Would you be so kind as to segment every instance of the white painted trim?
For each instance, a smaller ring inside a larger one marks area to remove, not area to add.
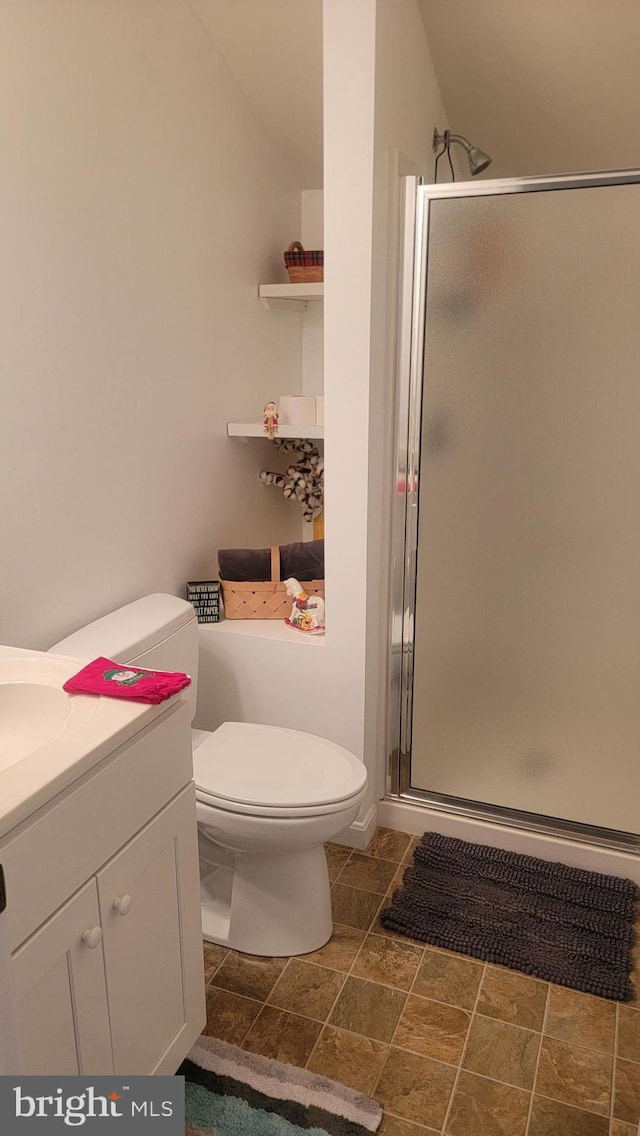
[[[479,820],[422,806],[385,798],[378,805],[378,823],[382,826],[416,835],[431,831],[477,843],[488,844],[504,849],[535,856],[551,861],[559,861],[570,866],[631,879],[640,885],[640,855],[622,850],[599,847],[595,845]]]
[[[378,822],[378,804],[374,802],[364,817],[358,819],[333,842],[357,849],[365,850],[376,830]]]

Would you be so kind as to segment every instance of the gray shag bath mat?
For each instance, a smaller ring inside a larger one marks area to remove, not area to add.
[[[629,1001],[635,993],[631,978],[634,931],[640,889],[633,881],[579,869],[529,856],[426,832],[414,852],[414,865],[406,870],[401,888],[393,894],[391,906],[381,913],[381,922],[386,928],[432,944],[523,972],[557,984],[611,999]]]

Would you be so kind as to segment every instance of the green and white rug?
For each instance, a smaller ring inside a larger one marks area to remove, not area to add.
[[[185,1079],[186,1111],[186,1136],[328,1136],[366,1136],[377,1131],[382,1119],[382,1110],[377,1103],[360,1093],[322,1076],[248,1052],[217,1039],[201,1036],[178,1071]]]

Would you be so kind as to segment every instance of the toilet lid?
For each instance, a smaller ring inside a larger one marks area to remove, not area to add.
[[[328,740],[302,732],[257,724],[226,722],[194,750],[194,778],[197,789],[213,797],[254,807],[297,808],[331,804],[345,800],[359,793],[366,783],[367,776],[364,764],[348,751]]]

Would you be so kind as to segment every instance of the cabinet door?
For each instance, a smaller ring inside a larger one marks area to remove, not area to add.
[[[128,1075],[174,1072],[203,1027],[205,1020],[202,949],[195,807],[195,791],[192,783],[150,822],[98,874],[98,893],[104,937],[104,953],[115,1072]]]
[[[94,878],[71,898],[14,953],[12,963],[15,1003],[15,1015],[20,1072],[26,1074],[70,1074],[99,1075],[113,1072],[102,944],[96,882]]]

